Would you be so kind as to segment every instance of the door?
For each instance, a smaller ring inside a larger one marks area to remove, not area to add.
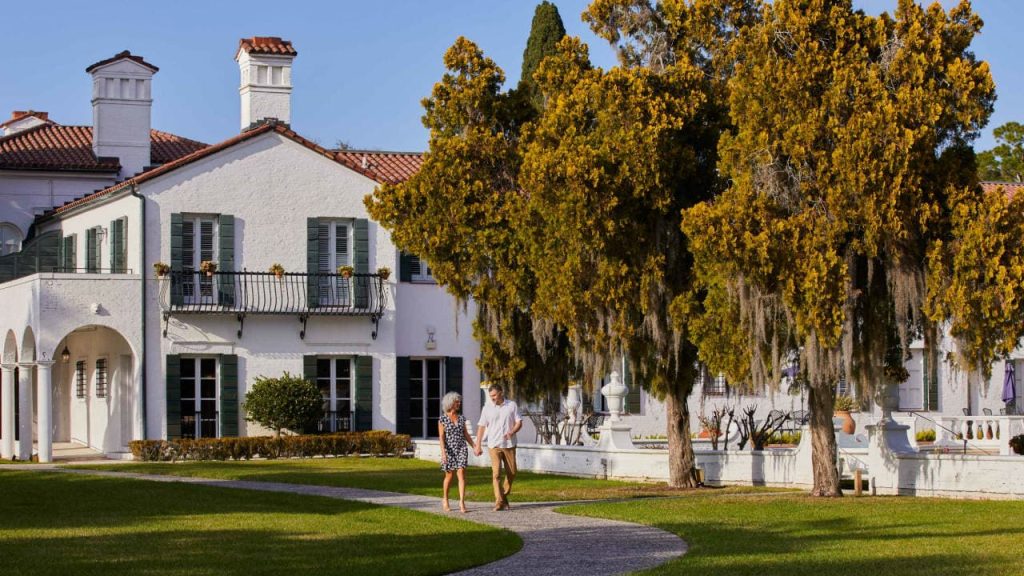
[[[339,266],[352,266],[352,261],[350,236],[351,232],[350,222],[345,221],[339,222],[322,222],[319,226],[318,243],[318,272],[324,275],[319,278],[319,297],[321,306],[351,306],[351,287],[354,279],[335,276]]]
[[[924,406],[924,368],[923,364],[924,358],[922,351],[917,350],[912,353],[912,359],[906,363],[906,367],[909,373],[909,378],[904,382],[899,385],[899,411],[919,410],[923,410]]]
[[[134,395],[132,359],[130,355],[120,355],[119,364],[114,375],[113,388],[117,395],[120,417],[120,441],[119,446],[127,452],[128,443],[132,440],[132,433],[134,417],[133,402]]]
[[[214,438],[219,436],[218,423],[218,407],[217,363],[215,358],[182,358],[180,374],[181,432],[182,438]]]
[[[196,217],[186,217],[182,223],[182,265],[185,275],[183,279],[182,290],[184,303],[196,305],[201,304],[216,304],[215,283],[213,278],[199,271],[203,261],[215,261],[214,250],[216,239],[216,229],[215,222],[212,218]]]

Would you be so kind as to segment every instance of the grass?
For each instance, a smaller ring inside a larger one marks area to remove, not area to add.
[[[138,463],[127,464],[86,466],[91,469],[210,478],[363,488],[440,497],[442,476],[438,464],[412,459],[377,458],[331,458],[232,462]],[[679,493],[660,484],[587,479],[519,471],[513,486],[511,501],[534,502],[635,498]],[[470,467],[467,471],[467,500],[484,502],[493,500],[490,468]],[[457,484],[453,481],[451,496],[457,500]]]
[[[901,576],[1018,575],[1024,573],[1020,550],[1024,532],[1024,502],[947,500],[927,498],[868,498],[816,499],[803,495],[741,496],[701,491],[682,497],[645,501],[570,505],[559,510],[566,513],[614,519],[655,526],[676,534],[688,542],[690,551],[680,558],[641,574],[713,576],[717,575],[860,576],[871,574],[897,574]]]
[[[156,574],[189,576],[216,575],[392,574],[423,575],[442,574],[489,562],[513,553],[522,546],[518,535],[453,518],[328,498],[43,472],[0,470],[0,570],[5,576],[26,575]]]

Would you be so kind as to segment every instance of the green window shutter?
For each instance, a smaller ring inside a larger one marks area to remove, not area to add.
[[[99,267],[97,262],[99,253],[97,232],[97,228],[91,228],[87,230],[86,263],[86,271],[92,273],[98,272]]]
[[[42,272],[52,272],[60,267],[60,258],[61,236],[59,231],[51,231],[38,236],[37,271]]]
[[[353,254],[353,266],[356,274],[369,274],[369,252],[368,219],[356,219],[353,224],[354,249]],[[354,304],[355,308],[365,308],[369,306],[369,281],[363,280],[355,284]]]
[[[400,434],[410,434],[410,357],[396,357],[396,432]]]
[[[933,357],[926,348],[924,355],[924,363],[925,393],[928,395],[926,401],[928,410],[933,411],[938,411],[939,389],[937,373],[937,367]]]
[[[399,269],[400,282],[412,282],[413,264],[415,257],[403,251],[400,254],[400,271]]]
[[[218,225],[219,247],[218,261],[218,271],[226,273],[234,272],[235,264],[235,228],[233,216],[221,214],[219,218]],[[217,274],[218,288],[218,301],[221,306],[233,307],[235,303],[235,287],[234,274]]]
[[[238,385],[238,355],[226,354],[220,356],[220,437],[228,437],[239,436],[239,408]]]
[[[125,217],[111,221],[109,230],[110,258],[110,273],[126,273],[126,256]]]
[[[166,395],[167,439],[170,440],[181,438],[181,409],[180,386],[180,355],[166,355]]]
[[[69,238],[69,248],[65,253],[67,260],[69,271],[73,272],[77,270],[77,234],[72,234]]]
[[[308,380],[316,384],[318,375],[317,370],[317,361],[318,357],[315,355],[303,355],[303,377]]]
[[[629,360],[627,358],[623,363],[623,382],[629,389],[626,400],[626,411],[630,414],[639,415],[641,411],[641,387],[635,383],[632,375],[632,371]]]
[[[355,367],[355,431],[366,431],[372,429],[372,356],[357,356],[354,361]]]
[[[463,359],[460,357],[447,357],[445,369],[445,391],[450,392],[463,393]]]
[[[170,216],[170,260],[169,264],[172,272],[180,273],[176,276],[172,274],[171,278],[170,297],[172,305],[179,306],[183,305],[184,301],[183,287],[182,286],[183,279],[180,275],[183,269],[183,216],[179,213],[172,213]]]
[[[307,225],[307,307],[311,308],[316,307],[319,303],[319,285],[317,275],[319,268],[319,221],[315,218],[307,218]]]

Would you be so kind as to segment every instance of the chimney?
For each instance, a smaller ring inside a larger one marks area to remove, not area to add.
[[[49,123],[48,113],[30,110],[26,111],[13,111],[11,118],[0,124],[0,128],[2,128],[2,136],[6,136],[32,128],[39,125]]]
[[[111,58],[96,63],[85,69],[93,78],[92,102],[93,110],[93,151],[97,157],[118,157],[121,166],[120,177],[127,178],[143,171],[145,167],[151,164],[151,138],[152,76],[159,70],[141,57],[124,50]]]
[[[290,124],[291,71],[292,62],[297,54],[290,41],[284,40],[278,37],[256,37],[241,39],[235,57],[240,69],[241,127],[243,131],[265,119],[276,119]]]

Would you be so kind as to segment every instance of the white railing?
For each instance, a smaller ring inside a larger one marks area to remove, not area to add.
[[[938,419],[941,426],[936,431],[937,436],[936,445],[963,448],[965,440],[968,450],[980,450],[994,454],[1007,455],[1012,454],[1008,443],[1010,438],[1024,433],[1024,416],[1003,416],[973,415],[971,416],[945,416]]]

